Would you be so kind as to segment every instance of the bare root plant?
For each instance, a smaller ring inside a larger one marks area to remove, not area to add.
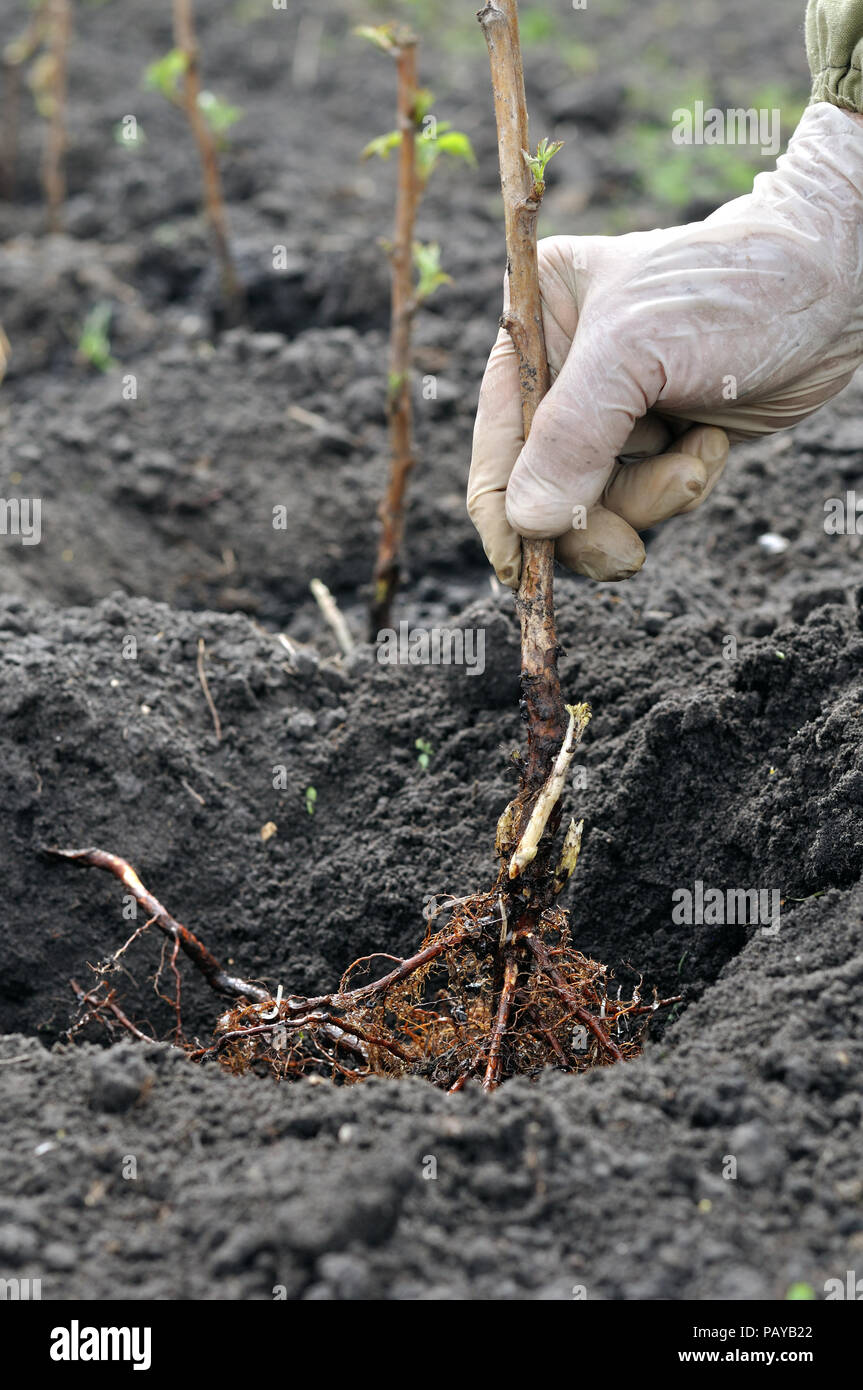
[[[314,996],[284,995],[227,974],[200,941],[166,912],[124,861],[98,850],[53,851],[78,862],[108,869],[121,879],[168,941],[172,971],[181,951],[191,958],[213,989],[231,1001],[207,1046],[186,1045],[195,1060],[214,1059],[233,1072],[260,1070],[282,1079],[324,1070],[331,1077],[354,1082],[370,1075],[419,1076],[452,1091],[476,1077],[488,1091],[514,1075],[532,1075],[549,1066],[571,1073],[636,1057],[651,1015],[677,1000],[642,997],[640,980],[626,999],[606,966],[584,956],[573,945],[567,915],[555,901],[577,867],[583,824],[571,820],[556,850],[570,763],[591,717],[587,704],[564,705],[560,690],[552,591],[553,543],[525,541],[518,601],[522,646],[522,714],[528,728],[518,791],[497,826],[498,875],[492,889],[431,905],[424,939],[414,954],[402,959],[378,953],[353,962],[333,992]],[[519,355],[525,435],[549,380],[544,344],[536,248],[536,221],[544,186],[544,169],[555,148],[543,141],[533,156],[529,151],[516,0],[490,0],[479,14],[490,56],[506,222],[509,304],[505,322]],[[107,977],[100,993],[83,997],[78,1023],[96,1020],[112,1028],[123,1027]],[[175,1036],[181,1041],[179,978],[174,976]]]

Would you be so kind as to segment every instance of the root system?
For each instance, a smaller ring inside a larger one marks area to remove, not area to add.
[[[626,999],[608,967],[583,955],[572,946],[567,913],[554,904],[521,917],[509,875],[511,861],[505,828],[512,818],[507,808],[499,837],[501,868],[497,886],[490,892],[432,903],[426,910],[427,932],[417,952],[405,959],[378,953],[353,961],[335,991],[317,996],[281,995],[225,971],[197,936],[165,910],[126,861],[103,850],[52,850],[48,853],[112,872],[148,912],[148,919],[113,956],[95,969],[97,981],[89,991],[70,980],[79,1005],[68,1035],[70,1039],[95,1026],[112,1041],[125,1030],[141,1042],[155,1039],[121,1010],[112,978],[125,968],[128,948],[154,926],[165,938],[154,991],[174,1012],[173,1041],[196,1062],[212,1060],[233,1073],[256,1071],[280,1080],[321,1074],[350,1083],[372,1076],[419,1076],[446,1090],[460,1090],[470,1078],[480,1078],[487,1090],[516,1075],[534,1076],[548,1066],[572,1073],[638,1056],[651,1015],[678,999],[644,1001],[639,979]],[[208,1046],[184,1038],[178,958],[182,951],[216,993],[233,1001],[217,1021]],[[571,826],[554,883],[561,887],[576,861],[580,827]],[[173,983],[168,993],[162,979],[169,976]]]
[[[368,984],[357,984],[379,957],[364,957],[349,968],[335,993],[312,998],[287,997],[276,1003],[243,1005],[227,1011],[218,1021],[216,1045],[197,1056],[214,1055],[232,1072],[258,1068],[285,1079],[323,1068],[330,1075],[353,1081],[372,1075],[419,1076],[446,1090],[458,1090],[472,1077],[485,1078],[492,1067],[493,1084],[516,1075],[534,1075],[549,1066],[573,1072],[638,1056],[648,1019],[665,1001],[641,1002],[640,983],[624,1001],[607,968],[572,948],[566,914],[560,909],[547,910],[533,933],[508,933],[500,896],[486,893],[445,905],[450,919],[442,929],[429,932],[416,956],[395,962],[390,972]],[[523,957],[504,967],[502,987],[497,987],[502,939]]]

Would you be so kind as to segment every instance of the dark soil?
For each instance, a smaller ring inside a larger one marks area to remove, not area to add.
[[[36,173],[40,129],[27,113],[14,202],[0,203],[0,284],[14,357],[2,394],[1,495],[43,498],[42,544],[0,536],[0,1191],[0,1276],[42,1277],[44,1298],[213,1299],[396,1299],[781,1299],[796,1280],[816,1290],[863,1260],[863,1186],[859,1178],[863,873],[863,645],[859,538],[824,534],[824,500],[863,486],[863,389],[858,383],[794,433],[742,448],[704,510],[655,533],[643,573],[623,587],[559,577],[563,689],[595,708],[570,806],[587,820],[582,859],[568,896],[577,947],[685,1002],[654,1028],[644,1058],[628,1065],[445,1096],[421,1082],[280,1085],[191,1065],[167,1045],[64,1045],[77,980],[130,934],[117,881],[46,858],[44,845],[99,846],[127,857],[168,908],[241,972],[299,992],[329,988],[355,956],[415,946],[428,896],[482,890],[492,882],[494,825],[515,784],[518,641],[510,596],[493,590],[462,499],[477,388],[498,310],[503,249],[485,62],[479,30],[424,44],[422,68],[445,116],[472,135],[481,168],[436,174],[420,226],[455,277],[418,323],[417,374],[437,377],[437,400],[417,398],[419,467],[412,484],[407,577],[399,617],[485,630],[486,670],[382,666],[369,645],[341,660],[308,592],[310,578],[324,578],[360,634],[387,451],[383,410],[387,279],[376,237],[389,232],[390,170],[356,163],[363,142],[390,125],[392,71],[348,33],[368,12],[334,0],[275,13],[264,3],[200,22],[207,84],[247,111],[222,159],[251,322],[226,334],[197,204],[198,178],[180,116],[138,87],[143,66],[171,46],[167,12],[119,1],[81,12],[72,63],[69,234],[46,239]],[[603,5],[557,20],[597,54],[601,73],[578,78],[552,38],[526,48],[534,129],[569,140],[547,202],[548,230],[609,231],[702,215],[706,206],[658,206],[637,176],[636,133],[656,112],[626,76],[632,53],[653,52],[657,88],[668,92],[682,72],[722,96],[783,83],[789,104],[806,96],[801,30],[785,4]],[[672,924],[673,892],[695,884],[780,891],[781,931]],[[173,1019],[151,990],[159,945],[146,935],[130,952],[121,991],[128,1014],[166,1038]],[[112,304],[113,369],[100,375],[75,358],[83,317],[102,299]],[[291,86],[298,10],[326,18],[318,80]],[[220,1004],[184,970],[186,1031],[207,1039]],[[115,145],[113,124],[136,112],[148,141],[137,155]],[[200,637],[223,734],[218,742],[196,669]],[[308,143],[317,126],[327,140],[310,190]],[[273,245],[289,248],[289,272],[271,270]],[[769,531],[791,542],[775,556],[758,541]],[[433,745],[428,770],[418,765],[416,739]],[[271,525],[278,505],[288,506],[288,530]]]

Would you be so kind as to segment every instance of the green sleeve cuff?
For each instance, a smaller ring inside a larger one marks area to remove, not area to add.
[[[809,0],[806,16],[806,41],[808,58],[813,80],[811,101],[826,102],[863,114],[863,0]]]

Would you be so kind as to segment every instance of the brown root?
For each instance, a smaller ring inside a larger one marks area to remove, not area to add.
[[[637,986],[627,1001],[611,990],[611,972],[571,947],[566,913],[557,907],[544,911],[534,932],[513,935],[504,952],[502,988],[495,985],[502,922],[499,895],[487,894],[459,901],[444,929],[428,934],[418,954],[370,985],[346,989],[369,962],[356,962],[337,993],[309,999],[295,997],[229,1009],[218,1021],[214,1046],[195,1055],[216,1057],[232,1073],[256,1069],[282,1079],[322,1070],[335,1079],[358,1081],[370,1075],[419,1076],[446,1090],[460,1089],[470,1077],[481,1078],[487,1090],[516,1075],[534,1076],[547,1067],[574,1072],[638,1056],[650,1015],[672,999],[643,1004]]]

